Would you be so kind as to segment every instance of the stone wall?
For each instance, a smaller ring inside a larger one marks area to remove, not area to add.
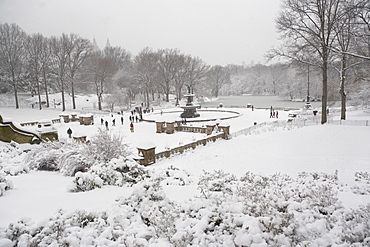
[[[38,144],[42,141],[51,141],[58,140],[58,132],[54,131],[43,132],[33,131],[22,128],[24,126],[35,126],[38,124],[35,122],[31,122],[27,124],[21,125],[14,124],[13,122],[8,120],[4,120],[0,114],[0,141],[9,142],[13,141],[22,144],[27,143],[34,144]]]
[[[42,142],[41,141],[41,137],[37,133],[22,129],[21,126],[17,126],[13,124],[13,122],[5,120],[4,121],[1,115],[0,116],[0,141],[9,142],[13,141],[18,143],[21,144],[25,143],[29,143],[33,144]]]
[[[229,137],[224,133],[226,132],[218,132],[217,134],[211,135],[206,138],[187,144],[158,153],[155,153],[155,147],[145,149],[141,148],[138,147],[139,158],[134,159],[142,165],[146,166],[155,163],[157,159],[165,158],[169,158],[172,155],[182,153],[189,149],[194,149],[198,146],[204,146],[208,143],[210,142],[214,142],[218,139],[226,139]]]

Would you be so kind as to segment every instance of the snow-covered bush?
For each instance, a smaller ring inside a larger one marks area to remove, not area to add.
[[[338,179],[337,174],[330,175],[321,173],[302,173],[296,178],[280,174],[265,176],[248,173],[239,178],[222,171],[211,173],[205,173],[198,185],[208,192],[181,203],[177,203],[167,198],[161,185],[164,180],[159,177],[150,177],[134,185],[132,194],[126,198],[121,198],[109,212],[87,212],[81,210],[69,213],[61,211],[47,221],[36,223],[26,219],[12,224],[6,229],[0,229],[0,238],[10,239],[17,246],[368,246],[370,242],[370,205],[350,210],[342,208],[333,191],[337,187]],[[220,181],[224,181],[228,184],[220,187]]]
[[[51,142],[44,142],[39,145],[31,150],[28,154],[26,158],[27,163],[31,169],[53,171],[59,171],[63,174],[67,176],[73,176],[76,172],[81,171],[86,171],[92,164],[87,152],[86,149],[87,144],[79,143],[69,139],[65,140]]]
[[[147,171],[145,167],[141,166],[136,162],[130,159],[121,157],[117,159],[115,158],[106,164],[104,163],[95,164],[88,172],[85,173],[77,172],[73,181],[73,187],[69,189],[74,192],[92,190],[96,188],[99,188],[104,185],[109,185],[120,186],[127,185],[131,186],[143,180],[149,176]]]
[[[100,177],[102,180],[104,185],[110,185],[121,186],[125,184],[132,185],[137,183],[143,180],[149,176],[147,170],[136,162],[130,159],[123,157],[114,158],[107,163],[103,163],[95,165],[91,168],[90,172],[96,176]]]
[[[19,144],[14,142],[7,143],[1,142],[0,143],[0,174],[6,175],[10,175],[14,176],[19,174],[21,173],[25,173],[29,171],[28,167],[23,161],[23,160],[26,155],[26,153],[22,151]]]
[[[31,169],[54,171],[59,171],[67,176],[72,176],[80,171],[85,172],[89,170],[93,165],[100,164],[104,164],[115,158],[126,157],[130,154],[127,150],[127,145],[122,142],[122,137],[111,135],[106,131],[99,130],[97,134],[93,136],[88,144],[78,142],[68,139],[55,142],[46,142],[42,143],[37,147],[33,149],[28,154],[26,158],[27,163]]]
[[[188,172],[184,170],[179,170],[181,169],[171,166],[168,167],[163,169],[155,169],[151,170],[150,176],[153,178],[157,178],[161,180],[161,184],[162,183],[166,185],[172,185],[183,186],[191,184],[193,182],[192,178]]]
[[[297,245],[297,243],[313,243],[312,241],[322,238],[331,231],[332,222],[337,220],[333,215],[341,207],[334,191],[337,181],[337,174],[331,175],[316,173],[303,173],[295,180],[286,175],[276,174],[272,176],[264,176],[248,173],[238,179],[229,174],[219,171],[214,173],[205,173],[199,184],[202,194],[206,199],[213,200],[215,205],[223,209],[221,214],[212,210],[213,214],[218,215],[211,232],[217,232],[222,235],[222,232],[230,232],[235,237],[234,242],[238,245],[249,246],[253,244],[271,245]],[[226,220],[229,216],[235,221]]]
[[[212,193],[215,192],[221,192],[225,193],[232,192],[232,187],[235,186],[235,183],[237,179],[235,175],[227,173],[221,170],[217,171],[212,172],[203,171],[204,174],[199,178],[198,187],[200,190],[203,196],[208,199],[212,197]],[[218,196],[218,194],[215,195]]]
[[[90,143],[87,147],[88,156],[93,160],[99,163],[107,163],[111,160],[115,158],[119,158],[120,156],[127,157],[130,155],[127,144],[123,143],[123,137],[119,135],[114,135],[102,129],[98,129],[98,133],[91,138]]]
[[[102,179],[95,175],[90,173],[77,172],[75,175],[74,179],[73,181],[74,185],[70,190],[73,192],[88,191],[92,190],[96,188],[101,188],[103,184],[103,183]]]
[[[92,246],[96,245],[100,246],[104,245],[104,242],[97,242],[96,238],[102,233],[102,229],[106,229],[108,226],[106,221],[107,217],[105,213],[89,213],[83,210],[79,210],[72,213],[67,213],[60,211],[47,222],[37,225],[29,219],[26,218],[21,220],[16,223],[12,223],[6,230],[3,235],[7,238],[13,241],[14,246]],[[84,232],[84,227],[87,230]]]
[[[87,153],[86,150],[87,145],[85,144],[81,144],[74,142],[73,141],[72,145],[68,146],[68,148],[64,149],[60,156],[59,157],[58,166],[61,173],[67,176],[72,176],[76,174],[78,172],[85,172],[91,167],[93,163],[89,158]]]
[[[370,194],[370,174],[367,172],[356,172],[355,175],[355,179],[356,183],[355,185],[351,187],[351,189],[353,193],[362,195],[366,195]]]
[[[53,142],[44,142],[39,145],[31,150],[27,155],[25,160],[31,169],[41,170],[54,171],[59,170],[59,160],[61,156],[65,149],[73,149],[73,147],[69,147],[73,144],[70,142],[67,143],[59,141]]]
[[[357,209],[352,209],[348,212],[344,213],[341,219],[342,226],[341,224],[342,229],[341,233],[342,241],[352,244],[357,246],[361,246],[362,242],[366,246],[370,246],[370,204],[367,204],[367,206],[362,206]]]
[[[13,189],[13,183],[10,181],[9,181],[4,177],[0,175],[0,196],[2,196],[5,192],[6,191],[12,189]]]
[[[176,227],[175,222],[179,217],[179,211],[175,204],[167,198],[160,184],[162,179],[155,178],[151,178],[145,180],[134,186],[134,190],[130,197],[126,199],[122,199],[120,202],[120,206],[125,208],[128,207],[136,211],[140,218],[139,222],[148,229],[145,238],[150,240],[157,239],[165,239],[168,244],[173,236],[176,232]]]

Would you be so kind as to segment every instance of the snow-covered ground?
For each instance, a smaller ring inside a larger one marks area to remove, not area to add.
[[[234,174],[239,177],[249,172],[263,176],[269,176],[277,173],[290,175],[294,179],[302,172],[321,172],[329,174],[338,174],[338,197],[345,209],[354,208],[370,203],[370,185],[355,180],[355,172],[370,172],[370,126],[359,126],[327,124],[323,125],[303,126],[288,125],[284,126],[267,125],[228,140],[220,140],[170,158],[158,160],[146,169],[150,170],[163,169],[171,166],[187,171],[193,181],[185,186],[163,185],[164,191],[169,199],[184,205],[192,198],[201,194],[197,185],[199,178],[205,172],[222,171]],[[61,209],[70,212],[77,210],[96,211],[107,211],[116,210],[118,198],[128,198],[133,191],[132,187],[105,186],[88,192],[72,193],[68,191],[73,179],[54,172],[33,171],[17,176],[9,176],[5,178],[13,183],[14,189],[5,192],[0,198],[0,228],[4,228],[26,216],[36,222],[45,222]],[[95,126],[82,126],[77,123],[63,123],[55,125],[61,138],[67,138],[67,129],[71,127],[74,135],[85,134],[89,138],[95,134],[98,128],[106,128],[100,125],[100,118],[109,121],[109,131],[114,134],[121,134],[129,145],[132,152],[136,153],[136,146],[148,141],[155,144],[157,152],[205,137],[205,134],[184,133],[166,134],[156,134],[154,123],[145,122],[135,123],[134,134],[129,131],[129,112],[124,112],[124,124],[121,124],[121,115],[95,114]],[[256,123],[270,122],[278,120],[269,118],[269,110],[225,109],[240,112],[240,117],[218,121],[224,124],[230,124],[232,133],[252,126]],[[20,122],[58,118],[60,111],[52,110],[18,109],[0,108],[1,116]],[[168,113],[181,108],[163,110],[163,115],[158,108],[152,113],[143,116],[147,119],[174,120],[180,113]],[[362,110],[348,112],[348,119],[370,120],[370,113]],[[281,111],[278,116],[281,122],[287,122],[289,112]],[[368,193],[354,193],[353,187],[365,186]],[[201,112],[203,118],[212,118],[213,112]],[[12,165],[12,160],[0,160],[2,166]],[[205,123],[188,123],[199,127]],[[331,115],[331,119],[339,119],[339,115]],[[112,126],[112,119],[116,118],[116,126]],[[235,242],[243,243],[242,239]]]

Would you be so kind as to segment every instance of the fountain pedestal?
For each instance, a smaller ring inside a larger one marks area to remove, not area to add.
[[[197,108],[200,108],[200,105],[195,105],[193,102],[193,100],[194,94],[186,94],[188,95],[184,95],[184,97],[187,97],[187,102],[185,106],[181,106],[182,109],[184,109],[184,112],[179,116],[182,118],[195,118],[200,116],[201,115],[197,112],[196,111]]]

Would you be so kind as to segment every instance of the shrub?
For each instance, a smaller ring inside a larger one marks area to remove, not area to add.
[[[119,158],[120,156],[127,157],[130,155],[127,146],[123,141],[123,137],[119,135],[112,135],[108,132],[102,129],[98,129],[98,133],[91,138],[90,143],[87,147],[87,153],[89,158],[99,163],[107,163],[115,158]]]
[[[155,169],[151,170],[151,174],[150,175],[151,177],[160,179],[163,184],[168,185],[172,185],[183,186],[191,184],[193,181],[192,177],[190,176],[188,172],[184,170],[179,170],[181,169],[171,166],[164,169]]]
[[[31,169],[54,171],[59,171],[67,176],[73,176],[79,171],[84,172],[88,171],[93,165],[100,164],[107,164],[113,159],[121,157],[127,157],[129,154],[127,147],[120,136],[111,135],[106,131],[99,130],[97,134],[91,138],[89,144],[81,143],[68,139],[55,142],[44,142],[30,151],[26,158],[26,162]]]
[[[8,143],[0,142],[0,174],[6,175],[10,175],[14,176],[19,174],[28,172],[28,167],[23,161],[23,160],[26,155],[26,153],[22,151],[18,143],[12,142]]]
[[[91,168],[90,172],[96,176],[100,177],[102,180],[104,185],[111,185],[122,186],[125,184],[133,185],[143,180],[149,176],[147,170],[136,162],[132,160],[122,157],[118,157],[120,158],[115,158],[108,162],[107,164],[103,163],[98,164]]]
[[[58,164],[59,162],[59,158],[61,155],[67,144],[59,141],[54,142],[44,142],[39,145],[34,147],[27,155],[25,159],[26,162],[31,169],[41,170],[54,171],[59,170]]]
[[[0,196],[2,196],[5,192],[5,191],[13,189],[13,184],[12,182],[5,179],[6,178],[0,175]]]
[[[92,190],[96,188],[101,188],[103,184],[103,182],[99,177],[94,175],[95,174],[78,172],[75,174],[74,181],[73,179],[74,186],[69,190],[73,192],[88,191]]]
[[[343,241],[358,246],[363,243],[368,247],[370,243],[370,204],[365,205],[367,206],[362,206],[357,209],[352,209],[348,212],[344,213],[342,219],[342,237],[341,235]],[[356,245],[355,244],[360,244]]]
[[[366,195],[370,194],[370,174],[367,172],[356,172],[355,175],[355,179],[356,183],[355,185],[351,187],[351,189],[353,193],[362,195]]]

